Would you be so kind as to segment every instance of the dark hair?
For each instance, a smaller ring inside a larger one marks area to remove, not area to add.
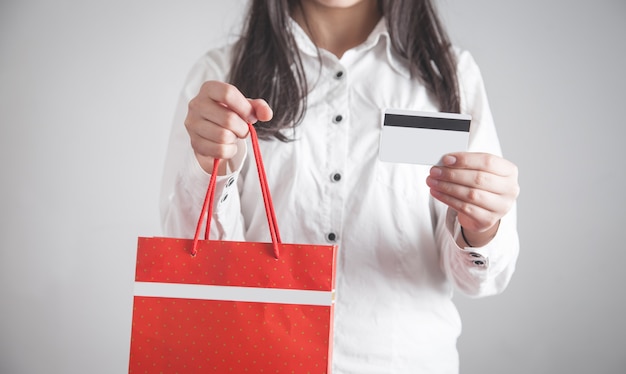
[[[258,135],[266,139],[274,137],[282,141],[290,140],[279,131],[296,126],[304,117],[308,90],[305,74],[296,43],[290,31],[290,12],[299,4],[299,0],[252,0],[249,9],[242,35],[235,45],[233,65],[229,79],[245,96],[265,99],[274,110],[274,118],[269,122],[256,124]],[[393,49],[398,56],[405,60],[413,77],[418,77],[438,100],[441,111],[460,112],[459,90],[456,74],[456,62],[449,39],[438,17],[431,0],[379,0],[380,9],[387,23]]]

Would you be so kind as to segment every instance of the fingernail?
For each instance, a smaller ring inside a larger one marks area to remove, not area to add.
[[[432,167],[430,171],[430,175],[433,177],[440,177],[443,173],[441,169],[437,167]]]
[[[457,160],[455,156],[451,155],[445,155],[442,160],[443,164],[446,165],[453,165],[455,164]]]
[[[426,180],[426,184],[430,187],[436,187],[439,183],[439,181],[438,180],[433,178],[434,177],[427,177]]]

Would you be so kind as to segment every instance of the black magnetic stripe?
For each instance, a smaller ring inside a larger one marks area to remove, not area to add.
[[[459,131],[469,132],[470,124],[470,120],[460,119],[444,118],[428,117],[405,115],[389,114],[385,114],[384,124],[385,126],[408,127],[413,128],[436,129],[440,130]]]

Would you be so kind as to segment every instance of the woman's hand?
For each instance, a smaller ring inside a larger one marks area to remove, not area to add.
[[[209,174],[212,170],[214,158],[229,159],[235,156],[238,150],[237,141],[241,138],[245,138],[248,133],[248,122],[253,123],[260,121],[269,121],[273,115],[272,111],[268,104],[262,99],[248,99],[235,87],[226,83],[215,81],[207,81],[201,87],[198,95],[189,102],[187,116],[184,123],[190,137],[191,145],[202,168]]]
[[[485,153],[462,152],[445,155],[442,159],[442,164],[432,167],[426,181],[431,190],[431,195],[457,212],[459,222],[462,226],[469,245],[480,246],[487,244],[493,237],[497,231],[500,220],[512,207],[519,194],[518,173],[516,165],[500,157]]]

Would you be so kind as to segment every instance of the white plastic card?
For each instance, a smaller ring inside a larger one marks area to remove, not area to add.
[[[383,113],[383,127],[380,140],[379,159],[385,162],[431,165],[437,164],[445,154],[453,152],[467,151],[470,131],[471,116],[466,114],[438,112],[427,112],[397,109],[386,109]]]

